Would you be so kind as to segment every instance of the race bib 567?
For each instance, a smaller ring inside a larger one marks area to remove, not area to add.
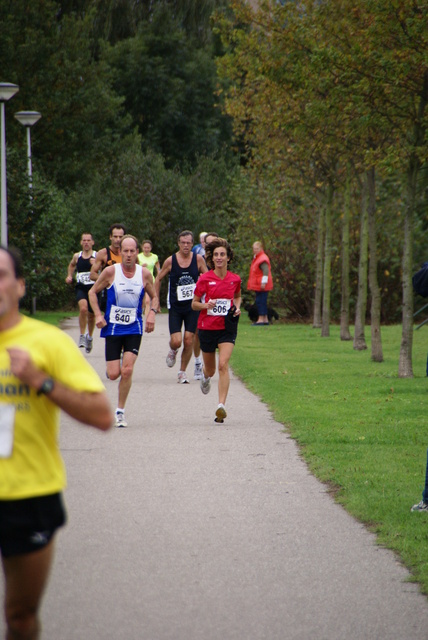
[[[194,291],[196,286],[195,282],[190,284],[180,285],[177,286],[177,297],[178,301],[186,301],[191,300],[193,299]]]

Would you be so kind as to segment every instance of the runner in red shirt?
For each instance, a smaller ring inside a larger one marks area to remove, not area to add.
[[[192,308],[200,312],[198,322],[199,337],[203,356],[203,377],[200,383],[202,392],[206,394],[210,391],[211,379],[216,370],[216,349],[219,351],[218,365],[219,379],[218,385],[219,403],[216,413],[215,421],[222,424],[227,415],[225,405],[230,383],[229,368],[228,364],[233,350],[237,334],[237,326],[240,314],[241,296],[241,278],[235,273],[228,271],[228,265],[233,257],[233,252],[228,242],[221,238],[216,238],[206,246],[205,258],[208,266],[211,270],[201,275],[197,282],[192,303]]]

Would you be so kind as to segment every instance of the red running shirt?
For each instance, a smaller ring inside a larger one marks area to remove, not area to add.
[[[237,274],[228,271],[225,277],[222,279],[216,275],[214,271],[208,271],[200,276],[197,282],[194,294],[200,298],[202,303],[206,303],[213,298],[218,301],[213,310],[209,312],[206,308],[199,312],[198,328],[204,330],[220,330],[225,328],[224,317],[233,304],[233,300],[240,295],[241,287],[241,278]]]

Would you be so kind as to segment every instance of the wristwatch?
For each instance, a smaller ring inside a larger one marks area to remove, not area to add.
[[[160,313],[159,312],[159,311],[153,308],[150,308],[150,311],[152,311],[156,314]]]
[[[53,390],[55,382],[52,378],[47,378],[43,383],[37,392],[37,396],[49,394]]]

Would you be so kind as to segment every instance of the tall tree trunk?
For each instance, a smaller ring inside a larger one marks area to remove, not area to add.
[[[416,153],[413,153],[410,158],[407,176],[407,202],[404,229],[405,233],[404,238],[403,257],[402,261],[403,279],[402,338],[400,350],[399,367],[398,373],[399,377],[413,377],[412,360],[413,328],[413,290],[411,281],[413,265],[413,241],[415,208],[417,195],[417,183],[420,166],[420,161]],[[428,104],[428,70],[424,76],[424,83],[419,102],[417,118],[414,128],[413,141],[415,147],[423,146],[425,139],[425,129],[423,125],[424,112]]]
[[[322,324],[321,315],[321,308],[323,285],[322,287],[323,279],[323,255],[324,241],[325,219],[325,203],[320,203],[318,218],[317,248],[316,261],[316,276],[315,293],[313,315],[313,328],[321,328]]]
[[[367,304],[367,287],[368,265],[368,220],[367,197],[367,180],[362,180],[362,186],[360,232],[360,247],[358,273],[358,290],[355,317],[355,324],[353,348],[356,350],[364,350],[368,348],[365,339],[365,323]]]
[[[331,284],[331,265],[332,243],[332,216],[333,194],[334,192],[333,187],[330,183],[328,187],[326,207],[325,210],[325,235],[324,258],[323,283],[323,299],[322,318],[321,337],[329,337],[330,321]]]
[[[380,321],[381,301],[377,273],[377,250],[376,221],[375,217],[376,211],[375,176],[375,168],[371,167],[367,172],[368,202],[369,252],[370,256],[369,267],[369,281],[371,297],[371,359],[376,362],[382,362],[383,358]]]
[[[410,161],[408,173],[408,199],[404,223],[404,241],[402,261],[402,336],[400,350],[398,376],[402,378],[413,378],[412,357],[413,333],[413,291],[411,277],[412,279],[413,257],[413,241],[414,209],[416,194],[416,184],[418,172],[418,162],[416,157]]]
[[[349,166],[348,168],[345,189],[345,193],[344,208],[342,224],[342,261],[341,284],[341,305],[340,328],[340,340],[352,340],[349,328],[349,311],[350,289],[349,277],[350,261],[349,255],[350,249],[350,234],[349,230],[350,222],[351,179]]]

